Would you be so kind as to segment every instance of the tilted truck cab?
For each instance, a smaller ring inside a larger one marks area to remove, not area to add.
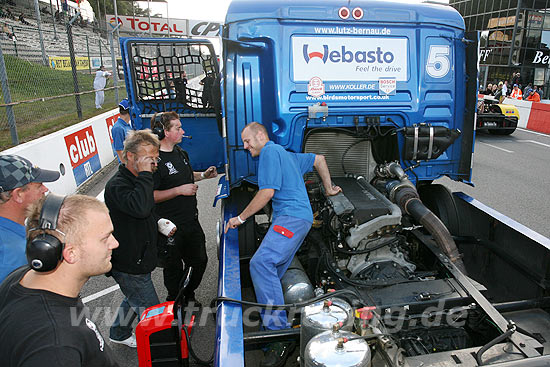
[[[224,234],[224,222],[240,213],[257,190],[257,161],[244,148],[239,134],[246,125],[256,120],[266,126],[271,140],[291,151],[324,154],[335,183],[344,188],[341,195],[325,198],[314,173],[304,176],[315,217],[314,225],[282,282],[287,303],[317,302],[288,317],[296,327],[281,333],[264,332],[249,318],[251,310],[234,301],[222,301],[217,309],[215,366],[257,365],[259,349],[264,341],[295,339],[300,346],[286,363],[293,366],[299,356],[301,365],[341,365],[356,352],[362,354],[355,365],[390,366],[475,366],[486,363],[505,366],[533,366],[547,364],[550,317],[548,299],[550,241],[461,193],[453,193],[433,180],[445,176],[470,185],[477,95],[477,34],[466,34],[462,16],[449,6],[428,3],[413,4],[372,1],[260,1],[238,0],[231,2],[222,31],[222,70],[208,41],[189,39],[123,39],[121,43],[127,87],[134,117],[140,127],[148,127],[152,111],[175,110],[182,116],[183,127],[194,139],[182,142],[197,170],[213,164],[226,174],[220,180],[217,198],[220,202],[218,296],[254,302],[248,264],[271,221],[268,207],[241,226]],[[314,323],[318,311],[345,314],[344,329],[332,332],[333,325]],[[181,88],[182,70],[186,71],[187,84]],[[332,298],[333,304],[323,304],[322,298]]]

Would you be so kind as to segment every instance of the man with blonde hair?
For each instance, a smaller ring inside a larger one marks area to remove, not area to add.
[[[105,342],[94,322],[87,317],[78,317],[78,315],[90,315],[79,296],[83,286],[90,277],[108,272],[111,268],[111,253],[119,245],[112,234],[113,228],[106,206],[95,198],[81,195],[74,195],[63,198],[49,195],[36,202],[30,209],[27,225],[27,235],[29,243],[45,233],[59,241],[57,264],[53,263],[53,270],[43,272],[32,269],[28,266],[22,267],[10,274],[0,286],[0,339],[2,343],[0,350],[0,358],[3,366],[118,366],[113,354]],[[43,222],[53,213],[55,229],[43,229]]]
[[[151,272],[155,269],[157,262],[157,231],[165,221],[160,219],[154,212],[153,182],[153,173],[156,169],[159,157],[159,139],[147,128],[146,130],[130,131],[125,141],[122,155],[123,163],[116,174],[106,184],[104,197],[114,228],[114,235],[120,244],[119,248],[113,252],[112,262],[113,266],[111,273],[125,297],[118,310],[117,316],[110,330],[110,342],[126,345],[133,348],[137,346],[132,326],[133,320],[147,308],[160,303],[151,279]]]

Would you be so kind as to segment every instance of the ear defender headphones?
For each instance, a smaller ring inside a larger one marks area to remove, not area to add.
[[[154,134],[158,136],[159,140],[161,140],[165,138],[165,134],[163,120],[163,116],[164,114],[165,113],[161,112],[156,114],[153,125],[152,131]]]
[[[50,193],[46,198],[42,207],[39,220],[39,227],[28,230],[30,231],[45,231],[32,240],[27,239],[26,251],[26,255],[29,266],[34,270],[40,272],[47,272],[55,269],[62,259],[62,254],[65,243],[60,241],[58,238],[50,234],[46,233],[45,230],[52,230],[62,234],[64,238],[66,234],[57,229],[57,222],[60,210],[66,196],[55,195]]]

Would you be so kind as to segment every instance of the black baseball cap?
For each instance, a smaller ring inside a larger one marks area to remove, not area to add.
[[[32,182],[40,182],[40,183],[56,181],[60,176],[59,171],[45,170],[33,165],[30,161],[20,156],[14,155],[0,155],[0,193],[20,187]]]

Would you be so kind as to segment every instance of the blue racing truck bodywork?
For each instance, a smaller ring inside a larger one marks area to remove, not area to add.
[[[240,136],[242,128],[254,121],[264,123],[272,141],[291,151],[324,154],[334,181],[345,190],[335,198],[326,198],[318,186],[318,178],[310,173],[305,177],[315,217],[313,228],[296,256],[302,278],[316,294],[324,294],[330,289],[355,291],[355,297],[343,297],[352,306],[351,319],[365,306],[374,307],[371,323],[357,322],[350,331],[358,335],[376,335],[368,339],[371,366],[474,366],[485,363],[504,366],[536,366],[550,363],[546,339],[550,341],[548,305],[550,241],[461,193],[451,194],[446,188],[431,181],[444,176],[470,185],[477,95],[477,34],[466,34],[462,16],[451,7],[437,4],[411,4],[376,1],[265,1],[233,0],[221,31],[223,50],[221,71],[212,45],[206,40],[121,38],[123,65],[133,121],[140,128],[148,128],[154,111],[177,110],[187,134],[194,136],[182,143],[197,171],[214,164],[225,174],[220,181],[217,199],[222,199],[219,227],[219,297],[255,301],[247,265],[270,223],[270,208],[266,208],[237,229],[224,233],[224,222],[239,214],[257,191],[257,161],[244,149]],[[215,366],[256,365],[258,345],[266,341],[294,338],[302,347],[295,353],[304,365],[332,365],[312,359],[299,332],[273,333],[258,331],[237,302],[224,301],[218,306]],[[307,311],[291,320],[297,326],[308,317]],[[434,325],[434,315],[446,316]],[[300,301],[314,296],[300,293]]]

